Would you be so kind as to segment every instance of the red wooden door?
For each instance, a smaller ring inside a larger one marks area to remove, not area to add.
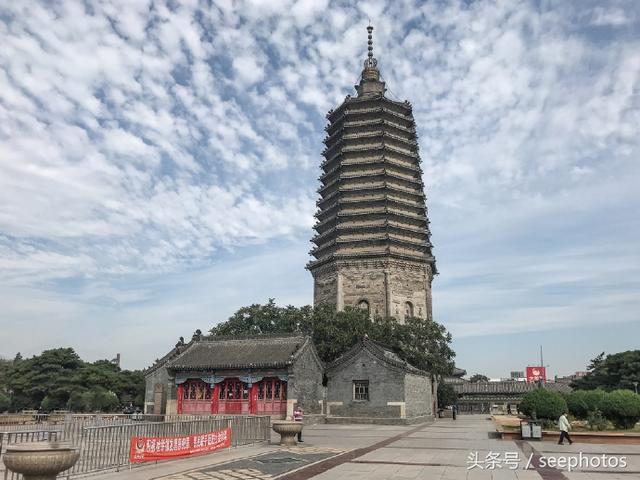
[[[257,414],[279,415],[278,416],[286,414],[287,382],[281,380],[277,378],[265,378],[260,382],[258,383],[257,402]]]
[[[249,414],[249,388],[247,384],[237,379],[227,379],[221,383],[218,397],[219,403],[219,413],[232,414]]]
[[[189,380],[182,385],[182,396],[181,413],[188,414],[208,415],[211,413],[212,393],[212,389],[210,385],[201,380]]]

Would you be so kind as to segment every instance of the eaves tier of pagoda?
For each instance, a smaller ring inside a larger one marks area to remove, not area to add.
[[[356,87],[358,97],[348,96],[338,108],[329,112],[323,156],[320,196],[314,229],[318,233],[311,239],[315,246],[310,253],[316,258],[307,265],[311,271],[330,261],[390,257],[400,260],[430,264],[435,274],[435,260],[432,253],[415,124],[410,103],[391,100],[385,96],[385,84],[380,79],[376,60],[370,57],[365,63],[360,84]]]

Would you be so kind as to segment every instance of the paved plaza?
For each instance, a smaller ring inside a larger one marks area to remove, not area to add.
[[[327,480],[345,479],[352,480],[423,479],[456,480],[468,479],[527,480],[627,480],[640,478],[640,445],[575,444],[562,446],[551,442],[505,441],[493,438],[494,424],[485,415],[462,415],[457,420],[443,419],[431,425],[405,426],[355,425],[318,425],[305,427],[305,442],[296,447],[282,449],[276,444],[277,438],[273,436],[271,445],[245,447],[191,459],[137,468],[130,471],[100,475],[100,480],[132,479],[195,480],[265,479],[302,480],[306,479]],[[541,461],[549,462],[549,457],[578,458],[582,453],[584,466],[569,472],[567,469],[541,468]],[[622,456],[627,467],[604,468],[585,463],[604,454],[620,463]]]

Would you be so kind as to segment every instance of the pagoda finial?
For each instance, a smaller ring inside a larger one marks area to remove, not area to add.
[[[373,42],[372,37],[373,27],[370,23],[367,27],[368,35],[368,52],[366,60],[364,62],[364,68],[362,72],[359,85],[356,85],[358,96],[374,94],[384,94],[385,90],[384,82],[380,81],[380,73],[377,65],[377,61],[373,54]]]
[[[374,28],[369,21],[369,25],[367,26],[368,38],[368,57],[365,63],[365,68],[376,68],[377,62],[373,55],[373,46],[372,33]]]

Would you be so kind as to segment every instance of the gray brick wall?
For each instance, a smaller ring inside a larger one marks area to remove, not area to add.
[[[323,365],[319,364],[319,360],[314,353],[311,345],[308,345],[300,355],[294,365],[291,367],[288,388],[288,397],[297,399],[306,414],[318,414],[322,413],[322,408],[320,402],[324,397],[322,384],[323,372]]]
[[[429,415],[433,415],[432,408],[431,382],[429,377],[422,376],[411,374],[406,374],[405,379],[405,388],[406,416],[411,417]]]
[[[392,316],[402,323],[405,319],[405,302],[411,302],[413,309],[413,316],[423,318],[431,318],[431,266],[407,262],[369,261],[349,261],[338,265],[326,266],[313,272],[314,278],[314,304],[326,303],[335,306],[339,311],[347,306],[356,307],[362,299],[369,303],[371,315]]]
[[[384,364],[366,350],[362,350],[356,356],[346,363],[339,366],[334,370],[328,371],[327,402],[342,402],[343,406],[331,406],[330,415],[343,416],[386,417],[399,417],[400,408],[396,406],[388,406],[386,402],[403,402],[405,392],[403,371]],[[369,380],[369,401],[354,401],[353,396],[353,380]]]
[[[154,395],[156,386],[157,384],[161,384],[163,393],[162,398],[161,413],[165,413],[166,409],[166,400],[171,396],[173,388],[169,387],[169,376],[167,370],[164,368],[159,368],[145,376],[145,407],[144,409],[145,413],[153,413],[153,406],[151,406],[155,401]],[[175,398],[175,391],[173,391],[173,398]]]

